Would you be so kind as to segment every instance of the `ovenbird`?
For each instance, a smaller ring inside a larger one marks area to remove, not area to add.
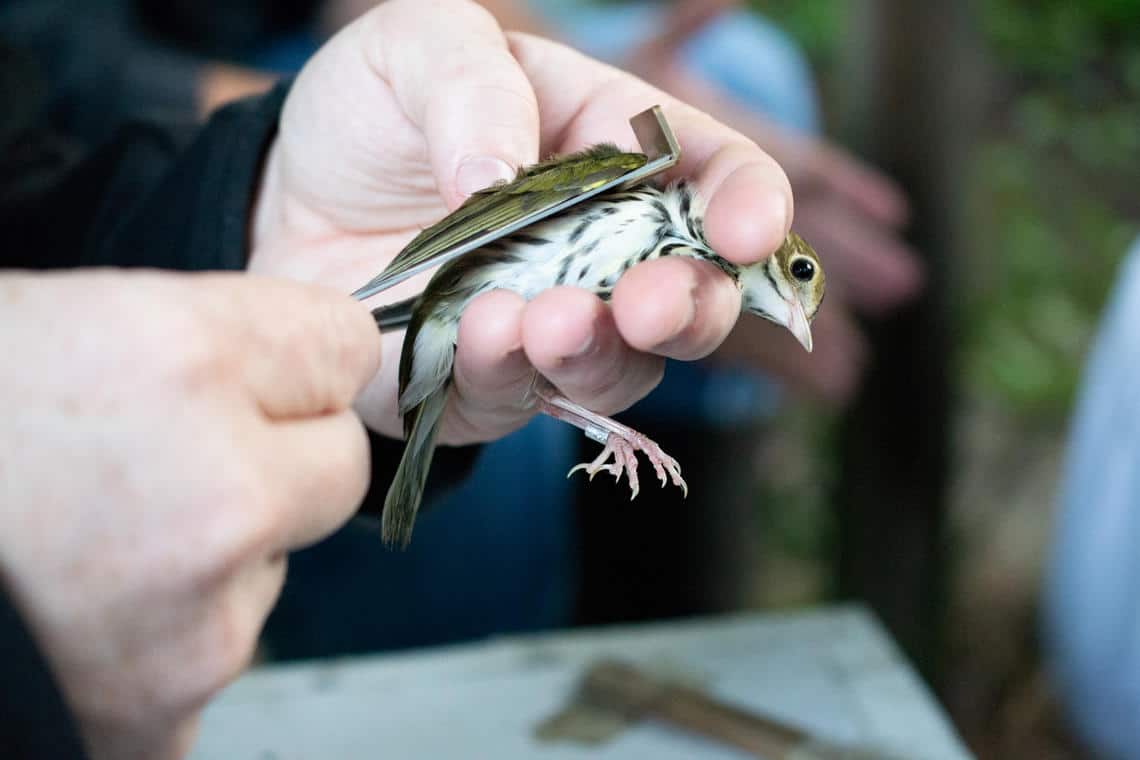
[[[824,297],[825,279],[819,259],[810,246],[792,232],[773,255],[755,264],[740,266],[717,255],[707,244],[703,230],[704,203],[691,184],[681,180],[663,189],[649,183],[597,195],[545,220],[458,257],[439,268],[420,295],[372,311],[382,331],[407,326],[399,367],[399,406],[408,442],[386,498],[381,524],[385,543],[405,545],[409,541],[433,455],[437,430],[447,402],[460,316],[468,303],[480,294],[500,287],[531,299],[544,289],[561,285],[582,287],[607,300],[621,275],[637,263],[665,256],[683,256],[708,261],[730,277],[742,291],[742,309],[786,327],[809,352],[812,347],[810,324]],[[498,184],[473,194],[460,208],[414,238],[382,273],[358,290],[358,294],[379,292],[412,268],[481,233],[507,225],[537,205],[571,197],[644,165],[648,158],[607,144],[524,168],[512,182]],[[603,470],[620,479],[625,472],[634,498],[639,490],[636,454],[640,450],[653,466],[663,487],[669,481],[687,491],[678,463],[646,436],[568,400],[546,380],[537,377],[530,400],[540,411],[577,426],[605,447],[595,461],[572,468],[585,470],[591,477]]]

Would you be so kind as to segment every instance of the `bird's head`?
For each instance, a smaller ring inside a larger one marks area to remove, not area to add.
[[[812,338],[810,326],[823,300],[825,293],[825,277],[819,258],[813,249],[795,233],[789,233],[779,249],[765,260],[743,268],[741,272],[741,284],[744,310],[762,317],[787,328],[809,353],[812,349]]]

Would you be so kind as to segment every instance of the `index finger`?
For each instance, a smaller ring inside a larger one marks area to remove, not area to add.
[[[792,194],[788,179],[777,163],[753,142],[736,131],[629,74],[589,58],[565,46],[525,34],[510,33],[511,50],[526,73],[538,99],[543,152],[575,150],[599,142],[616,142],[631,149],[637,144],[627,119],[652,105],[660,104],[682,147],[681,161],[666,176],[694,178],[699,191],[709,203],[704,225],[710,245],[724,258],[743,264],[762,260],[779,246],[790,229],[792,218]]]

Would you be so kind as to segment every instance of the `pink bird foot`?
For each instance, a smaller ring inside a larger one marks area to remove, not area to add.
[[[624,472],[630,484],[632,501],[639,494],[637,451],[641,451],[653,466],[662,488],[671,482],[682,489],[683,495],[687,497],[687,485],[681,476],[679,463],[665,452],[650,438],[612,419],[591,411],[567,399],[546,383],[539,382],[535,390],[542,412],[582,429],[589,438],[604,444],[603,450],[592,462],[579,464],[568,472],[567,478],[580,469],[585,471],[591,480],[598,472],[607,471],[619,482]]]

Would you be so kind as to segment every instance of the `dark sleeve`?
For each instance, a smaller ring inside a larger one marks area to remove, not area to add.
[[[0,254],[0,267],[53,268],[84,266],[143,266],[182,270],[242,270],[247,260],[247,222],[265,150],[275,134],[278,116],[289,82],[284,82],[264,96],[241,101],[222,109],[202,128],[138,124],[125,129],[111,142],[63,170],[52,181],[21,190],[14,197],[0,198],[0,234],[8,243]]]
[[[184,0],[115,0],[130,4],[142,25],[165,42],[207,57],[239,60],[248,57],[250,50],[278,37],[290,35],[312,26],[319,16],[323,0]]]
[[[0,33],[19,43],[41,69],[49,87],[48,113],[55,126],[90,143],[107,139],[125,122],[132,119],[164,120],[196,118],[201,59],[160,42],[142,28],[129,0],[10,0],[0,4]]]
[[[55,682],[47,663],[1,585],[0,588],[0,684],[0,745],[6,758],[47,758],[62,760],[80,760],[87,757],[74,721]]]

